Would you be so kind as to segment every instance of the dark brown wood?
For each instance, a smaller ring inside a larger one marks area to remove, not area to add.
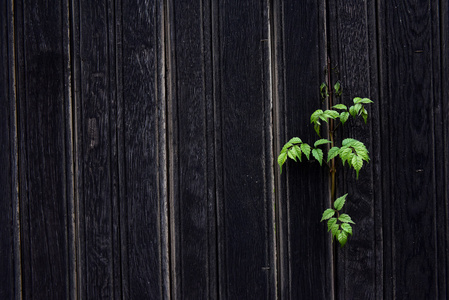
[[[439,38],[439,53],[440,65],[436,59],[434,65],[435,74],[440,74],[440,89],[435,92],[436,99],[439,99],[436,110],[439,114],[435,120],[435,124],[439,125],[437,130],[440,135],[435,142],[438,147],[436,162],[441,168],[436,178],[437,185],[436,186],[438,191],[436,195],[437,203],[436,209],[437,213],[436,225],[437,229],[438,249],[437,257],[438,261],[438,298],[449,298],[449,258],[446,251],[449,247],[449,211],[449,185],[446,183],[449,182],[449,113],[449,84],[449,3],[444,1],[434,6],[432,11],[435,18],[439,18],[439,22],[435,22],[434,26],[438,26],[434,38]]]
[[[65,109],[69,101],[66,86],[68,58],[63,45],[68,40],[67,35],[68,17],[63,11],[65,7],[61,2],[50,6],[36,1],[15,2],[14,10],[15,16],[15,31],[17,66],[18,132],[19,154],[19,184],[21,231],[22,294],[24,298],[49,299],[70,298],[71,278],[68,258],[74,255],[69,249],[67,222],[67,208],[68,202],[74,203],[67,190],[72,190],[71,181],[67,181],[67,168],[71,163],[66,149],[72,146],[67,138],[66,116]]]
[[[110,299],[114,297],[114,268],[119,266],[113,264],[114,245],[115,239],[113,227],[117,221],[113,216],[113,212],[115,197],[113,193],[113,169],[117,168],[117,162],[113,160],[111,151],[113,140],[112,135],[115,129],[111,128],[116,100],[111,84],[114,77],[114,56],[110,55],[109,40],[109,26],[114,26],[108,22],[108,9],[112,3],[105,1],[80,1],[74,4],[74,22],[77,29],[76,33],[79,40],[79,48],[75,48],[75,59],[80,68],[76,71],[79,82],[79,92],[77,100],[77,154],[79,161],[77,179],[79,183],[78,188],[83,192],[78,195],[79,223],[78,227],[80,240],[79,251],[79,296],[83,298]]]
[[[367,97],[376,102],[369,106],[369,123],[365,125],[362,118],[356,121],[351,120],[335,134],[338,146],[343,138],[351,137],[360,140],[366,145],[370,153],[371,163],[363,166],[358,181],[353,171],[338,164],[337,175],[339,179],[338,196],[348,193],[347,200],[344,211],[349,214],[356,223],[353,227],[353,233],[344,249],[337,249],[337,272],[335,280],[336,299],[382,298],[382,289],[378,285],[382,280],[382,256],[378,257],[381,252],[382,244],[377,241],[382,228],[375,222],[379,220],[376,216],[380,210],[382,198],[379,194],[375,192],[380,183],[378,175],[379,152],[381,148],[377,147],[378,132],[377,109],[380,105],[377,90],[377,58],[376,47],[377,39],[375,11],[374,1],[367,1],[364,5],[360,5],[358,1],[332,1],[329,7],[328,22],[328,29],[330,41],[329,53],[332,66],[332,85],[339,79],[343,89],[343,97],[335,99],[335,103],[341,103],[351,106],[354,97]]]
[[[444,299],[448,297],[449,195],[449,5],[447,1],[415,0],[240,1],[236,0],[98,1],[77,0],[56,2],[7,0],[0,4],[0,244],[0,299],[410,299]],[[331,244],[325,223],[319,223],[323,210],[329,207],[329,174],[325,167],[319,168],[317,163],[287,163],[281,175],[275,159],[285,141],[295,135],[312,144],[317,138],[309,120],[312,111],[327,106],[320,102],[319,85],[329,76],[343,85],[344,97],[333,101],[350,104],[355,96],[369,97],[376,102],[369,109],[369,124],[350,123],[337,133],[336,142],[349,135],[365,142],[372,157],[356,181],[353,171],[338,166],[337,196],[349,192],[345,209],[355,221],[354,234],[342,250]],[[331,74],[325,74],[326,60],[330,58]]]
[[[168,278],[168,253],[167,236],[168,232],[167,215],[167,190],[165,124],[165,97],[164,66],[165,52],[162,35],[164,30],[162,4],[157,1],[142,2],[138,1],[124,1],[121,6],[122,32],[121,61],[122,65],[121,76],[118,86],[123,85],[121,104],[122,114],[119,125],[123,133],[120,148],[124,159],[119,176],[123,176],[123,197],[121,201],[121,229],[125,238],[122,243],[126,252],[122,253],[124,286],[124,297],[132,299],[142,298],[149,299],[169,299],[170,285]]]
[[[437,161],[435,139],[435,104],[438,99],[434,93],[434,74],[431,67],[436,65],[432,38],[432,20],[436,17],[431,14],[436,1],[382,1],[381,6],[381,19],[380,30],[383,50],[385,54],[382,66],[382,87],[384,94],[381,100],[382,115],[388,118],[388,125],[381,134],[389,136],[389,143],[381,148],[383,158],[388,164],[388,171],[391,177],[388,183],[390,193],[388,197],[391,211],[390,219],[385,219],[383,226],[385,231],[391,231],[391,239],[384,249],[384,254],[391,263],[385,266],[392,275],[388,280],[393,282],[387,297],[432,299],[438,298],[437,255],[436,214],[435,210],[437,201],[435,194],[437,184],[433,164]]]
[[[277,186],[279,198],[278,205],[280,217],[277,227],[279,229],[280,299],[296,299],[300,298],[319,299],[331,299],[332,295],[330,244],[325,225],[319,223],[322,213],[329,205],[327,170],[319,168],[319,164],[306,162],[296,164],[288,162]],[[301,2],[296,1],[276,1],[274,10],[275,16],[276,73],[277,79],[276,86],[278,99],[278,143],[276,156],[284,143],[290,138],[296,135],[311,145],[318,138],[309,122],[311,113],[322,106],[318,88],[326,78],[325,70],[324,25],[324,5],[314,1]]]
[[[217,184],[222,186],[218,198],[218,246],[220,286],[219,298],[235,299],[240,298],[267,299],[274,296],[274,283],[271,275],[274,270],[273,254],[271,249],[273,226],[270,222],[273,206],[272,182],[270,182],[273,163],[271,151],[272,143],[270,136],[272,122],[267,116],[271,106],[271,95],[266,92],[271,80],[264,75],[269,68],[269,53],[267,49],[270,38],[268,34],[266,19],[268,12],[267,2],[258,1],[220,1],[212,3],[218,8],[218,29],[212,34],[218,43],[217,62],[214,66],[219,70],[215,83],[220,92],[216,101],[220,102],[221,132],[220,131],[221,147],[217,170],[222,176]]]
[[[174,265],[173,284],[173,297],[191,299],[217,299],[216,210],[214,157],[216,152],[214,123],[218,121],[214,117],[211,34],[211,7],[209,1],[172,1],[170,8],[169,22],[171,31],[170,36],[171,66],[172,93],[170,103],[172,136],[170,152],[176,153],[170,172],[172,173],[171,202],[173,209],[173,223],[175,231],[173,238],[175,244],[173,248]]]
[[[16,154],[14,150],[15,122],[14,114],[15,108],[15,103],[14,90],[10,90],[11,86],[11,76],[14,66],[13,55],[9,55],[11,50],[9,25],[10,17],[9,3],[5,1],[0,4],[0,39],[1,43],[0,54],[0,157],[0,165],[2,168],[0,172],[0,193],[1,197],[0,206],[0,270],[2,270],[0,278],[0,298],[5,299],[13,299],[15,294],[15,265],[14,248],[15,244],[14,235],[14,212],[17,208],[15,204],[15,195],[13,193],[16,182],[14,173],[16,158]]]

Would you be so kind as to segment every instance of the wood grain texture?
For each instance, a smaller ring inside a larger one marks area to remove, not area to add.
[[[439,239],[439,254],[438,258],[441,265],[439,269],[439,298],[449,297],[449,259],[447,255],[447,249],[449,249],[449,223],[449,185],[446,183],[449,182],[449,121],[449,103],[445,100],[449,98],[449,3],[442,1],[437,10],[433,10],[439,13],[440,19],[439,25],[440,43],[440,59],[441,63],[439,68],[441,76],[441,99],[441,117],[440,121],[442,126],[441,131],[443,135],[441,141],[442,147],[438,148],[444,153],[444,160],[443,175],[438,182],[438,188],[441,192],[444,200],[444,204],[438,204],[437,209],[440,217],[437,221],[437,226],[440,230]],[[436,203],[441,203],[441,200]]]
[[[79,92],[77,102],[77,150],[79,162],[77,175],[79,183],[79,188],[83,191],[79,195],[79,225],[80,248],[79,259],[80,285],[79,296],[83,298],[110,299],[114,297],[114,273],[113,254],[114,244],[113,227],[116,221],[113,217],[114,197],[112,185],[112,169],[116,168],[116,161],[112,160],[112,132],[111,123],[113,106],[116,101],[112,92],[111,85],[114,57],[110,56],[109,39],[109,26],[114,26],[108,22],[108,9],[112,3],[105,1],[80,1],[74,5],[74,19],[79,41],[79,47],[75,48],[78,67]]]
[[[126,263],[124,276],[127,280],[125,298],[169,299],[169,282],[165,279],[168,266],[167,247],[164,243],[167,226],[166,160],[165,127],[165,84],[163,76],[164,60],[162,5],[157,1],[144,2],[140,1],[127,1],[122,4],[123,34],[122,59],[123,108],[123,140],[124,162],[123,169],[125,197],[122,201],[122,230],[126,231],[126,240],[122,241],[128,250],[122,255]]]
[[[23,49],[19,52],[21,73],[20,77],[25,82],[20,94],[21,114],[19,118],[20,128],[19,138],[22,152],[20,163],[21,167],[21,210],[24,238],[22,245],[24,272],[24,297],[49,298],[67,297],[65,287],[68,283],[66,274],[67,256],[65,222],[66,200],[65,196],[64,131],[64,125],[63,66],[62,38],[59,32],[52,32],[50,28],[62,28],[61,9],[58,5],[46,10],[45,8],[34,3],[22,3],[23,18],[27,20],[23,28]]]
[[[446,101],[448,95],[448,71],[449,67],[448,60],[449,55],[448,42],[448,25],[449,9],[447,1],[446,2],[432,3],[430,14],[431,14],[432,32],[432,95],[434,98],[434,114],[433,118],[434,134],[434,142],[435,160],[434,164],[435,184],[434,188],[435,206],[435,235],[437,248],[436,249],[436,271],[437,281],[436,286],[437,294],[437,298],[446,298],[449,296],[448,285],[449,281],[448,274],[448,266],[449,258],[447,253],[448,217],[448,180],[447,173],[449,164],[448,155],[448,112],[448,101]]]
[[[259,1],[219,1],[218,6],[218,14],[219,26],[213,36],[218,39],[218,61],[216,66],[219,70],[217,81],[220,92],[219,97],[221,112],[221,161],[216,170],[223,176],[218,184],[223,186],[218,199],[219,253],[220,286],[219,297],[231,299],[241,298],[252,299],[268,299],[274,294],[272,277],[270,273],[274,271],[273,255],[270,251],[272,229],[268,218],[273,208],[273,199],[270,182],[271,164],[272,160],[268,151],[271,146],[271,140],[267,135],[270,130],[271,120],[266,118],[271,106],[271,97],[266,92],[266,84],[270,84],[270,79],[264,76],[269,58],[265,43],[270,42],[264,19],[267,15],[267,3]]]
[[[132,0],[4,1],[0,5],[0,202],[0,299],[428,299],[448,298],[449,274],[449,178],[449,2],[434,0],[363,0],[295,1],[182,0],[152,1]],[[330,53],[333,81],[340,80],[344,89],[343,103],[350,104],[354,96],[371,97],[375,102],[369,109],[369,125],[359,123],[338,133],[337,140],[345,136],[356,137],[367,144],[371,158],[356,181],[352,170],[340,171],[338,194],[350,193],[345,209],[357,223],[346,248],[337,250],[335,257],[326,225],[319,222],[323,210],[329,206],[327,171],[315,163],[287,164],[282,175],[278,174],[277,155],[285,141],[295,135],[312,144],[317,137],[309,123],[310,114],[321,106],[318,87],[325,79],[326,57]]]
[[[172,203],[174,210],[175,241],[174,254],[176,258],[174,269],[175,275],[173,298],[200,299],[217,299],[216,246],[216,212],[214,159],[215,155],[214,134],[214,118],[212,88],[211,8],[208,1],[173,1],[170,10],[171,48],[174,54],[172,58],[172,83],[173,95],[170,103],[173,121],[173,139],[176,139],[176,144],[172,142],[173,150],[176,154],[172,163],[177,168],[172,187]]]
[[[389,287],[386,292],[385,297],[401,299],[408,298],[432,299],[437,298],[437,250],[438,244],[436,239],[435,208],[436,202],[435,193],[436,181],[435,172],[432,166],[435,161],[435,144],[434,111],[436,99],[433,93],[433,70],[432,21],[431,10],[436,1],[383,1],[381,5],[381,38],[385,61],[382,62],[382,85],[384,90],[381,113],[389,120],[388,127],[384,128],[383,134],[389,136],[389,145],[384,145],[381,150],[390,175],[388,200],[390,205],[386,208],[391,210],[390,219],[385,219],[384,230],[391,232],[391,242],[385,246],[384,254],[391,264],[385,264],[386,271],[393,275],[387,279]]]
[[[0,6],[0,39],[1,43],[0,54],[0,129],[0,166],[2,166],[0,173],[0,193],[1,197],[0,204],[0,243],[0,270],[2,270],[0,278],[0,298],[5,299],[10,299],[14,298],[15,290],[15,271],[14,267],[15,263],[14,250],[14,215],[13,213],[16,208],[13,193],[14,187],[14,164],[16,160],[16,154],[13,149],[15,147],[13,138],[15,129],[14,118],[15,100],[14,91],[10,91],[11,83],[11,79],[10,74],[13,73],[14,64],[10,50],[9,36],[12,34],[9,30],[9,5],[5,0]]]
[[[63,48],[64,35],[68,20],[63,18],[61,2],[51,6],[35,1],[15,2],[15,24],[17,45],[18,73],[18,92],[19,154],[20,180],[19,191],[20,195],[21,243],[23,285],[22,292],[24,298],[49,299],[69,299],[68,242],[66,225],[67,201],[74,201],[67,198],[66,163],[66,146],[65,105],[68,100],[64,80],[68,58]]]
[[[381,274],[382,266],[382,257],[378,257],[382,244],[378,242],[378,233],[382,227],[376,227],[376,216],[381,210],[381,197],[374,192],[380,183],[375,175],[380,173],[373,166],[379,162],[379,148],[375,148],[377,144],[374,139],[379,137],[378,129],[372,127],[379,124],[376,119],[378,102],[377,85],[376,21],[374,1],[356,1],[333,1],[329,8],[329,21],[331,66],[336,68],[332,75],[333,82],[340,81],[343,88],[343,97],[335,99],[334,103],[342,103],[350,106],[354,97],[366,97],[372,99],[376,103],[369,106],[369,123],[365,125],[361,118],[356,121],[350,120],[343,130],[337,132],[336,136],[337,144],[340,144],[342,139],[350,137],[360,140],[366,145],[371,155],[372,163],[365,165],[360,173],[359,179],[356,180],[354,171],[339,165],[337,175],[339,184],[337,193],[337,197],[349,192],[344,210],[349,214],[356,223],[353,227],[354,235],[350,237],[347,246],[343,249],[337,249],[337,272],[335,280],[336,292],[336,299],[357,299],[361,298],[374,299],[381,297],[381,285],[382,279],[377,277]],[[357,288],[363,284],[363,289]]]
[[[280,298],[285,299],[307,298],[312,299],[331,299],[332,291],[330,245],[325,226],[319,223],[322,213],[328,206],[327,170],[320,169],[318,164],[305,162],[298,164],[288,162],[277,188],[280,192],[278,205],[280,216],[278,228],[280,232],[279,240],[280,278]],[[324,67],[324,46],[323,25],[324,7],[315,1],[300,2],[296,1],[275,1],[276,64],[278,80],[276,87],[279,99],[278,110],[278,154],[283,144],[296,135],[309,144],[314,142],[317,137],[309,123],[311,113],[321,107],[319,85],[325,80]]]

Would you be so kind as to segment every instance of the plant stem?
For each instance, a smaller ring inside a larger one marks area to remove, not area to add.
[[[337,299],[336,281],[337,261],[337,249],[336,245],[332,243],[332,271],[333,285],[332,283],[333,296],[332,294],[334,300]],[[331,185],[330,204],[333,208],[336,197],[336,172],[335,161],[334,157],[331,161],[330,171],[331,173]],[[330,55],[327,58],[327,83],[329,92],[328,101],[328,106],[330,110],[333,106],[333,87],[331,84],[331,70]],[[333,119],[330,119],[329,125],[328,130],[329,128],[329,138],[331,142],[330,148],[334,147],[334,131],[335,131]]]
[[[336,176],[335,159],[331,159],[331,164],[330,168],[331,176],[331,204],[332,206],[336,198]],[[329,109],[333,107],[333,88],[331,84],[331,70],[330,59],[328,56],[327,63],[327,77],[328,75],[327,82],[329,92],[328,101],[328,103]],[[330,118],[329,123],[329,136],[331,143],[331,148],[334,147],[334,120]]]

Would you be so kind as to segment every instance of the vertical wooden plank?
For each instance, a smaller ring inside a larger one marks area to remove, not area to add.
[[[437,298],[443,299],[449,297],[448,282],[449,284],[448,267],[449,260],[447,252],[448,248],[448,203],[449,199],[448,188],[449,179],[447,178],[449,163],[448,151],[449,147],[448,140],[449,126],[447,121],[449,117],[448,105],[449,87],[449,79],[448,75],[449,65],[449,31],[449,7],[447,1],[433,1],[431,6],[432,34],[432,56],[433,82],[432,82],[434,102],[434,122],[435,134],[434,138],[435,152],[434,170],[435,174],[435,235],[437,248],[436,253]]]
[[[10,16],[9,3],[5,1],[0,4],[0,39],[1,43],[0,54],[0,126],[1,130],[0,135],[0,164],[2,168],[0,172],[0,193],[1,197],[0,204],[0,244],[0,270],[2,270],[0,277],[0,298],[5,299],[13,299],[15,295],[15,278],[21,275],[15,274],[14,263],[15,265],[14,248],[14,210],[16,210],[13,192],[15,189],[14,170],[16,159],[14,140],[15,122],[15,110],[14,106],[15,102],[14,91],[10,91],[12,78],[10,74],[14,74],[14,65],[13,56],[10,52],[12,48],[10,42],[11,28],[9,24]]]
[[[121,6],[122,24],[122,41],[121,52],[122,68],[121,81],[123,92],[120,107],[123,117],[122,123],[123,139],[119,142],[123,144],[123,171],[119,173],[123,178],[124,197],[121,207],[121,215],[124,244],[123,262],[124,297],[132,299],[140,298],[151,299],[170,299],[170,285],[168,278],[167,210],[165,118],[165,92],[164,65],[165,53],[164,46],[163,1],[123,1]]]
[[[449,247],[449,218],[449,185],[445,183],[449,182],[449,122],[446,121],[449,119],[449,103],[445,100],[449,98],[449,3],[446,1],[440,1],[439,14],[440,12],[440,35],[441,39],[440,43],[441,51],[440,55],[441,63],[440,67],[441,73],[441,93],[442,117],[443,149],[445,161],[444,168],[444,181],[440,182],[440,187],[445,200],[444,207],[440,210],[441,206],[436,209],[439,211],[444,211],[443,225],[442,226],[438,219],[437,227],[440,228],[444,235],[439,241],[440,257],[445,258],[445,263],[440,270],[441,270],[441,277],[444,280],[440,280],[440,293],[441,297],[449,298],[449,259],[446,254]]]
[[[66,191],[65,189],[67,208],[66,216],[67,248],[67,264],[66,268],[68,283],[68,299],[77,299],[78,284],[77,283],[77,270],[76,219],[76,202],[75,198],[76,194],[75,179],[75,162],[76,156],[74,141],[75,143],[74,104],[73,73],[71,25],[73,20],[69,1],[62,1],[61,6],[63,23],[62,26],[62,44],[64,59],[63,65],[64,71],[63,77],[64,85],[64,118],[65,140],[64,150],[65,154],[65,168]]]
[[[74,19],[74,43],[76,83],[77,92],[76,97],[77,158],[78,156],[77,176],[79,192],[78,196],[79,260],[79,298],[112,299],[117,293],[119,283],[114,272],[119,266],[114,265],[115,248],[114,244],[117,240],[114,229],[118,221],[114,214],[117,198],[112,184],[116,182],[113,176],[117,166],[114,154],[115,140],[115,107],[116,101],[115,89],[110,86],[115,84],[115,67],[114,46],[112,46],[114,19],[112,13],[114,1],[77,1],[72,4]]]
[[[320,168],[317,163],[308,163],[294,164],[289,161],[276,187],[279,199],[277,206],[280,215],[278,225],[280,246],[279,253],[280,270],[279,285],[281,299],[332,299],[332,267],[329,237],[326,232],[326,228],[319,223],[322,213],[329,205],[327,171]],[[325,47],[324,42],[324,4],[313,1],[300,2],[299,1],[274,1],[274,18],[276,54],[275,85],[278,102],[276,109],[277,125],[279,129],[276,156],[283,145],[289,138],[296,136],[312,144],[317,137],[310,124],[310,114],[322,107],[318,88],[325,79],[324,66]]]
[[[261,1],[221,1],[212,3],[218,6],[218,32],[214,32],[214,43],[218,43],[217,62],[215,66],[218,70],[216,81],[219,91],[220,123],[220,159],[216,171],[222,175],[217,184],[222,186],[218,195],[218,213],[219,293],[219,297],[230,299],[242,298],[265,299],[275,296],[273,275],[274,268],[273,255],[270,251],[273,237],[270,218],[273,208],[272,179],[272,145],[270,133],[272,123],[268,112],[271,108],[271,95],[266,91],[271,79],[265,75],[269,65],[268,47],[270,40],[268,33],[268,3]]]
[[[173,132],[170,152],[177,153],[173,157],[172,166],[178,170],[173,170],[172,195],[174,235],[173,239],[174,275],[173,297],[191,299],[217,299],[216,214],[215,179],[214,160],[216,146],[214,142],[215,137],[214,126],[216,120],[214,115],[211,34],[211,22],[212,14],[210,1],[172,1],[168,21],[170,25],[172,80],[172,97],[170,102],[171,120]]]
[[[385,209],[391,209],[391,222],[387,219],[383,230],[391,232],[391,244],[385,245],[387,260],[392,264],[385,264],[386,272],[393,274],[386,281],[392,292],[387,296],[399,299],[407,298],[438,299],[437,286],[437,248],[435,216],[436,201],[435,194],[436,179],[433,164],[438,162],[435,155],[435,133],[434,122],[436,98],[433,89],[435,68],[432,35],[432,19],[431,10],[436,1],[381,1],[379,11],[381,18],[380,28],[383,56],[381,67],[383,96],[381,100],[381,114],[390,121],[383,129],[382,134],[389,135],[389,144],[382,145],[382,157],[387,160],[385,171],[390,173],[390,180],[388,184],[390,192],[388,196],[391,205]]]
[[[68,264],[67,207],[67,201],[74,201],[67,198],[67,190],[71,188],[67,178],[67,147],[65,113],[68,91],[65,85],[68,59],[63,44],[66,37],[67,19],[63,19],[62,3],[50,4],[39,1],[15,2],[15,25],[17,32],[15,37],[18,63],[17,87],[18,107],[18,135],[20,151],[19,163],[20,181],[19,187],[22,248],[23,298],[50,299],[69,298],[70,281],[68,271]]]
[[[343,138],[351,137],[362,141],[367,147],[370,152],[371,164],[365,165],[360,173],[360,178],[356,180],[354,171],[339,165],[337,173],[339,180],[338,196],[348,193],[345,210],[356,223],[353,228],[353,233],[344,249],[337,249],[337,279],[335,277],[336,297],[340,299],[379,298],[382,294],[382,245],[379,241],[381,229],[378,216],[381,207],[382,197],[377,191],[381,190],[380,181],[376,179],[380,174],[378,164],[380,160],[378,143],[379,133],[379,122],[377,114],[378,101],[377,84],[377,47],[375,1],[365,1],[356,0],[352,1],[330,1],[328,22],[330,38],[331,67],[336,67],[337,72],[332,73],[333,83],[339,80],[343,88],[343,97],[335,99],[334,103],[342,103],[351,106],[353,97],[367,97],[376,102],[368,108],[369,114],[369,123],[365,125],[361,118],[357,121],[350,120],[341,132],[337,132],[337,140],[339,144]]]

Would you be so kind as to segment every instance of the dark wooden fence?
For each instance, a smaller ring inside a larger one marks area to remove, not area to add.
[[[0,299],[445,299],[449,297],[449,149],[449,9],[447,0],[272,0],[256,1],[228,0],[101,0],[21,1],[1,0],[0,129]],[[321,105],[318,87],[323,80],[328,57],[334,70],[332,77],[342,83],[344,91],[343,103],[350,103],[354,95],[373,98],[368,125],[345,129],[345,133],[365,141],[373,159],[356,181],[351,171],[340,172],[338,191],[351,193],[347,209],[357,224],[347,246],[334,254],[325,225],[319,223],[322,211],[328,207],[328,172],[309,164],[289,164],[281,176],[275,163],[280,146],[293,135],[311,141],[314,134],[308,121],[311,113]]]

